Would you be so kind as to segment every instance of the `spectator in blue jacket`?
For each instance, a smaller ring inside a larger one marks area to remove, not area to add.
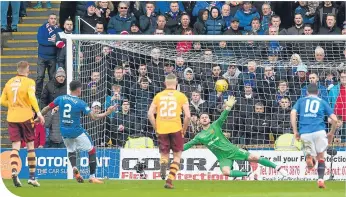
[[[221,14],[219,9],[216,7],[212,7],[210,13],[210,15],[208,19],[205,24],[206,28],[206,34],[209,35],[221,35],[225,31],[226,27],[225,21],[221,18]]]
[[[184,13],[181,9],[178,3],[179,2],[173,1],[171,2],[170,3],[170,9],[169,11],[165,13],[165,17],[166,21],[167,21],[166,26],[169,31],[168,35],[169,34],[174,34],[175,30],[178,28],[181,18],[182,14]]]
[[[144,33],[142,34],[153,34],[155,31],[157,23],[157,15],[155,12],[155,6],[153,2],[147,2],[146,5],[146,13],[145,11],[144,15],[140,16],[139,21],[140,30]]]
[[[210,11],[212,7],[216,7],[220,10],[221,10],[223,3],[218,1],[197,1],[195,7],[194,7],[192,12],[192,16],[197,17],[200,10],[205,9],[209,10]]]
[[[165,15],[164,14],[171,11],[171,7],[172,3],[177,4],[178,4],[179,11],[184,12],[185,10],[182,2],[180,1],[156,1],[155,4],[155,12],[161,15]]]
[[[122,2],[121,1],[118,5],[118,14],[115,16],[111,17],[111,18],[108,24],[107,31],[110,34],[119,34],[123,31],[131,32],[131,26],[136,20],[136,18],[132,15],[128,13],[128,6],[126,3]]]
[[[308,5],[306,1],[299,1],[299,5],[295,10],[295,14],[301,14],[303,17],[303,23],[306,24],[313,24],[314,22],[314,15],[308,15],[309,13],[309,9]]]
[[[231,19],[233,18],[230,14],[230,6],[228,4],[224,4],[222,7],[221,12],[221,16],[224,21],[225,21],[226,27],[230,27]]]
[[[251,22],[254,17],[260,18],[260,16],[256,9],[257,8],[252,7],[252,3],[249,1],[244,1],[243,6],[243,7],[236,12],[235,17],[239,19],[240,23],[239,27],[244,30],[247,31],[251,30]]]
[[[46,69],[48,70],[49,81],[55,78],[54,77],[56,70],[57,49],[56,44],[56,39],[57,33],[62,31],[57,24],[57,16],[54,14],[50,14],[49,17],[48,22],[43,24],[38,30],[37,36],[38,44],[39,44],[38,49],[37,75],[36,84],[36,95],[39,99],[41,96]]]
[[[327,88],[319,83],[319,78],[317,74],[316,73],[312,73],[309,75],[309,79],[310,83],[317,84],[318,88],[318,93],[319,91],[318,97],[324,100],[328,103],[329,103],[328,94]],[[304,86],[301,90],[301,97],[303,97],[307,96],[307,86]]]
[[[255,17],[255,18],[252,19],[251,24],[251,30],[246,32],[245,34],[248,35],[264,35],[264,31],[261,28],[261,26],[260,19]]]
[[[262,12],[261,25],[261,29],[265,32],[267,32],[269,28],[269,25],[271,21],[271,18],[274,14],[274,12],[273,12],[269,3],[264,3],[262,6]]]

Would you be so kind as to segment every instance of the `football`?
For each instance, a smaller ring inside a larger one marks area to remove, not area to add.
[[[227,90],[228,88],[228,84],[226,80],[222,79],[221,79],[217,81],[216,80],[215,87],[216,91],[219,92],[223,92]]]

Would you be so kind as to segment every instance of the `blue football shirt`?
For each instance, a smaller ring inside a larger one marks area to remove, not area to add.
[[[315,96],[306,96],[308,97],[300,98],[293,107],[293,110],[296,110],[298,114],[299,118],[299,133],[302,134],[311,133],[323,130],[326,130],[325,119],[325,115],[329,116],[334,113],[333,112],[333,111],[327,102],[322,99]]]
[[[79,98],[75,96],[67,95],[63,95],[58,97],[53,101],[55,106],[59,106],[59,107],[60,129],[61,133],[64,138],[75,138],[82,134],[82,133],[86,131],[84,129],[81,125],[81,115],[82,111],[85,115],[88,115],[91,111],[87,104],[82,100]]]

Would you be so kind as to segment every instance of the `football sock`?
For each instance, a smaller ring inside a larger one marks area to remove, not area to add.
[[[166,183],[172,184],[172,181],[175,180],[176,173],[177,173],[179,169],[179,165],[181,165],[177,162],[172,162],[172,164],[170,166],[170,171],[168,177],[166,181]]]
[[[236,170],[232,170],[230,173],[229,177],[241,177],[248,176],[249,173],[248,172],[244,172]]]
[[[259,158],[258,163],[262,165],[267,167],[276,168],[277,165],[265,158],[261,158],[263,157]]]
[[[12,172],[13,173],[17,172],[18,164],[18,162],[17,162],[19,159],[18,150],[14,149],[12,149],[10,156],[10,161]]]
[[[96,171],[96,150],[94,146],[91,151],[88,152],[89,156],[89,164],[90,172],[90,176],[94,176]]]
[[[318,167],[317,169],[318,173],[318,177],[319,179],[323,179],[324,178],[325,170],[325,161],[323,160],[319,160],[318,163]]]
[[[35,151],[33,148],[32,150],[28,150],[27,156],[29,171],[29,178],[31,179],[35,179],[36,163],[35,156],[36,158]]]
[[[69,160],[71,164],[72,167],[76,167],[76,152],[69,152],[68,154]]]
[[[168,159],[164,158],[160,158],[160,165],[167,165],[168,163]]]

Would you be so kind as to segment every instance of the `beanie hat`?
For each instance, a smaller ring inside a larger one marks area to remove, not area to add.
[[[56,77],[57,77],[61,76],[66,77],[66,75],[65,70],[61,67],[59,67],[56,72],[55,78]]]
[[[87,4],[87,8],[91,7],[89,6],[94,6],[95,8],[95,3],[92,1],[88,1]]]

